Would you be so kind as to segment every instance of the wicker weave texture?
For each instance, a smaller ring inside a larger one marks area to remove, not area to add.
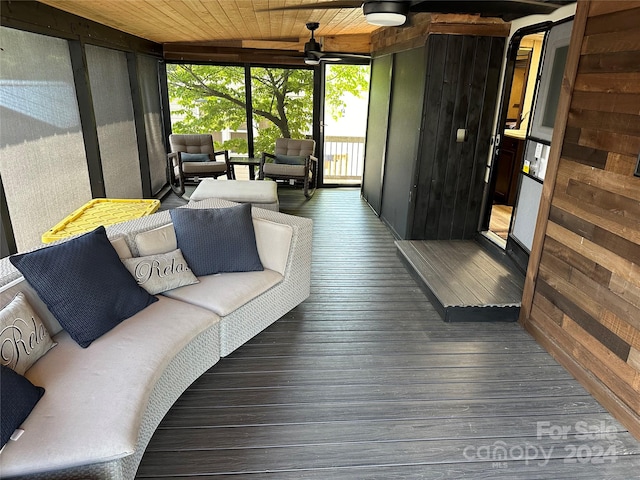
[[[275,222],[290,225],[293,230],[293,235],[283,281],[266,292],[247,303],[230,314],[220,319],[220,348],[221,356],[226,356],[305,300],[310,295],[313,221],[309,219],[258,208],[252,208],[252,216]],[[189,204],[187,208],[213,208],[221,200],[209,199]]]
[[[173,358],[159,379],[150,395],[148,406],[142,419],[135,453],[126,457],[108,462],[34,475],[12,478],[36,480],[133,480],[145,450],[158,425],[166,413],[188,386],[211,367],[216,364],[220,357],[217,347],[219,340],[219,325],[217,324],[198,335],[180,352]]]
[[[283,281],[222,319],[219,323],[199,335],[174,358],[163,373],[150,396],[148,405],[142,420],[135,453],[124,458],[105,463],[81,466],[76,468],[24,477],[37,480],[44,479],[101,479],[120,480],[133,479],[148,443],[162,418],[181,394],[191,383],[215,364],[221,356],[226,356],[306,299],[310,292],[312,240],[312,220],[253,207],[252,216],[289,225],[293,228],[293,235]],[[137,234],[170,223],[170,215],[166,211],[108,227],[107,232],[111,239],[123,235],[133,255],[139,255],[134,241]],[[0,290],[21,275],[6,258],[0,260]],[[219,199],[207,199],[182,208],[222,208],[237,204]]]

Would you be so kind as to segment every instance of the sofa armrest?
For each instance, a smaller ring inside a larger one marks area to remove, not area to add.
[[[254,217],[253,222],[256,239],[256,243],[261,262],[265,268],[275,271],[284,276],[290,249],[293,232],[293,228],[289,225],[279,223],[259,218]]]
[[[313,220],[306,218],[263,209],[253,208],[253,217],[291,226],[292,232],[291,243],[284,275],[284,288],[295,290],[302,300],[310,295],[311,277],[312,246],[313,226]]]

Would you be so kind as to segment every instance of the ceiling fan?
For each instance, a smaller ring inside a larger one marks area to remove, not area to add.
[[[369,59],[368,55],[351,54],[341,53],[331,53],[331,54],[322,52],[322,46],[315,38],[315,32],[319,27],[319,22],[310,22],[305,24],[307,28],[311,33],[311,38],[304,44],[304,62],[308,65],[318,65],[322,61],[333,61],[335,62],[345,60],[346,58]]]
[[[549,14],[564,4],[570,3],[575,0],[554,0],[554,4],[547,0],[405,0],[349,0],[343,1],[337,0],[265,9],[267,11],[296,10],[316,10],[362,8],[364,15],[369,23],[380,26],[398,26],[404,24],[409,14],[418,12],[479,14],[486,17],[497,17],[507,21],[533,14]]]

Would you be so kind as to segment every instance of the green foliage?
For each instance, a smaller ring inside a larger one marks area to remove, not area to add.
[[[181,110],[173,113],[184,115],[183,119],[173,124],[173,132],[178,133],[208,133],[229,128],[235,130],[244,124],[246,120],[244,108],[244,67],[229,67],[198,65],[178,65],[170,64],[167,68],[170,101],[181,106]]]
[[[218,142],[214,141],[214,147],[216,151],[224,150],[228,150],[240,154],[248,154],[248,147],[247,140],[243,138],[235,138],[222,142]]]
[[[181,116],[180,120],[173,123],[173,132],[178,133],[210,133],[227,129],[234,130],[246,128],[246,104],[244,67],[178,64],[169,64],[167,68],[170,102],[182,108],[172,111],[173,117]],[[298,68],[263,68],[253,67],[251,71],[253,122],[258,132],[254,141],[255,153],[272,150],[276,138],[304,138],[311,133],[313,109],[313,70]],[[344,91],[359,96],[368,86],[368,67],[348,65],[332,65],[327,70],[326,104],[330,114],[337,119],[341,110],[346,106],[342,98]],[[238,153],[248,152],[246,140],[235,139],[216,143],[216,148],[226,148]]]
[[[342,110],[347,106],[344,100],[344,93],[349,93],[358,98],[360,98],[363,92],[367,91],[369,83],[369,66],[336,64],[334,65],[328,65],[326,70],[325,93],[325,97],[327,113],[331,115],[335,121],[340,118]]]

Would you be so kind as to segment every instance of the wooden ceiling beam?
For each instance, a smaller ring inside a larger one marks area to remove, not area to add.
[[[304,51],[304,45],[310,37],[303,37],[298,39],[266,40],[219,40],[207,42],[167,43],[163,46],[165,56],[179,53],[190,54],[197,51],[199,55],[239,54],[242,49],[249,51],[249,56],[257,55],[264,57],[271,54],[278,55],[290,55],[295,52],[294,58],[302,58],[298,54]],[[370,37],[369,34],[349,35],[322,37],[317,38],[322,44],[322,51],[326,53],[338,52],[342,53],[369,54],[371,46]]]
[[[287,50],[265,49],[257,49],[237,47],[224,47],[205,45],[165,44],[163,56],[168,61],[181,62],[242,64],[246,63],[257,64],[269,64],[295,66],[300,67],[305,65],[302,53],[297,51]]]

